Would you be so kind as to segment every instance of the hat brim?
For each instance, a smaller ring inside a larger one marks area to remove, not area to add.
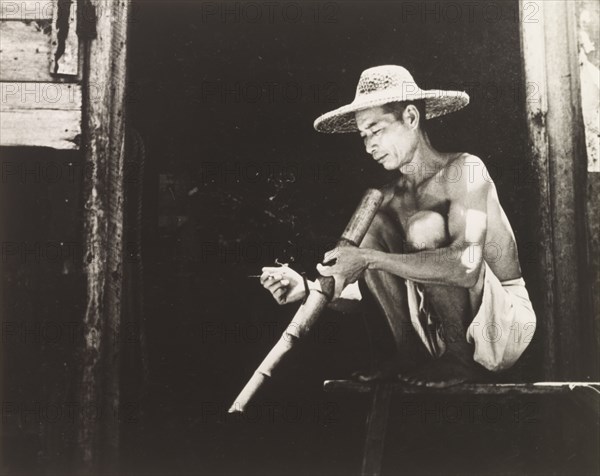
[[[362,110],[394,102],[414,101],[421,100],[425,101],[426,120],[442,116],[460,110],[469,104],[469,95],[462,91],[434,90],[422,90],[417,93],[411,94],[409,99],[405,94],[399,95],[387,95],[379,97],[373,95],[367,98],[363,98],[324,114],[317,118],[314,122],[314,127],[318,132],[329,133],[343,133],[358,132],[355,117],[355,113]]]

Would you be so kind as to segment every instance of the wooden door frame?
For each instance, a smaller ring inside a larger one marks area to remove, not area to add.
[[[79,30],[84,35],[82,91],[83,100],[82,121],[82,155],[84,175],[83,188],[83,215],[84,271],[87,286],[85,314],[83,320],[83,340],[79,358],[81,363],[78,384],[78,402],[82,408],[95,408],[101,414],[100,418],[92,412],[82,412],[77,431],[78,454],[77,464],[81,473],[93,473],[99,469],[116,471],[119,458],[119,430],[120,357],[118,344],[120,331],[123,266],[124,164],[126,112],[125,92],[127,72],[128,33],[131,13],[131,0],[80,0]]]
[[[590,284],[586,282],[589,242],[586,230],[587,157],[581,97],[576,16],[576,2],[565,0],[542,1],[519,0],[521,44],[524,78],[527,91],[525,101],[530,147],[529,159],[535,172],[540,214],[537,218],[538,232],[537,277],[542,282],[543,302],[542,309],[537,309],[538,321],[538,332],[543,338],[543,377],[548,380],[583,380],[589,373],[589,365],[583,359],[591,344],[586,337],[594,334],[588,330],[592,325]]]

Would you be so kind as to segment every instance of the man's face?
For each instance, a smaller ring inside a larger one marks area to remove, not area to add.
[[[355,117],[360,134],[363,139],[367,153],[371,154],[375,160],[387,170],[398,170],[409,163],[412,159],[416,144],[416,130],[398,119],[391,113],[379,106],[356,112]]]

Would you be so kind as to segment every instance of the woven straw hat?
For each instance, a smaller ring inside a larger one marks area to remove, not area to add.
[[[327,133],[345,133],[358,131],[355,120],[355,112],[393,102],[425,100],[426,119],[438,117],[458,110],[466,106],[469,102],[469,97],[466,92],[458,91],[434,90],[423,90],[417,85],[409,71],[403,67],[394,65],[385,65],[366,69],[360,77],[353,102],[349,104],[324,114],[315,120],[314,127],[317,131]]]

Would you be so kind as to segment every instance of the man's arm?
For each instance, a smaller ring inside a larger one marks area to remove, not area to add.
[[[329,267],[318,266],[318,270],[324,274],[345,278],[344,285],[357,279],[365,269],[382,270],[416,282],[456,286],[470,288],[477,282],[483,258],[483,252],[487,227],[487,200],[492,184],[484,179],[484,167],[480,159],[473,156],[459,159],[461,174],[456,183],[448,183],[450,206],[448,217],[449,245],[435,250],[423,251],[407,254],[394,254],[368,249],[338,248],[325,258],[337,258],[336,265]],[[474,175],[465,163],[470,166],[481,165]]]
[[[455,286],[471,288],[477,281],[482,263],[487,226],[487,201],[491,184],[483,178],[484,165],[477,157],[469,156],[465,159],[460,159],[461,176],[456,183],[448,183],[451,201],[448,216],[449,245],[435,250],[421,251],[409,254],[389,254],[374,250],[365,250],[365,256],[368,263],[368,268],[386,271],[417,282]],[[469,165],[479,164],[476,174],[471,173],[464,161]]]
[[[306,292],[302,276],[292,269],[286,266],[280,266],[278,267],[264,267],[260,282],[272,295],[276,302],[281,305],[294,302],[298,302],[306,296]],[[362,298],[357,282],[346,286],[339,297],[328,303],[328,306],[334,310],[346,313],[356,312],[359,307],[359,303]],[[318,280],[314,281],[306,280],[309,290],[315,289],[321,292],[321,287]]]

